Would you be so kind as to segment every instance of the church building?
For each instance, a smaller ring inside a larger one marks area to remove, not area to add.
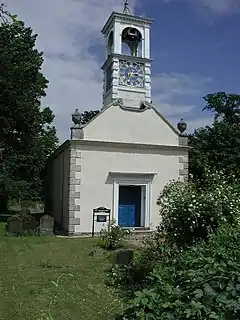
[[[112,12],[102,30],[106,46],[106,60],[102,67],[104,75],[102,107],[100,102],[96,109],[101,108],[100,114],[83,126],[78,108],[72,116],[73,124],[71,131],[71,138],[63,143],[50,158],[46,170],[46,195],[45,212],[53,215],[58,226],[69,235],[91,235],[94,223],[94,232],[98,232],[108,224],[104,219],[98,221],[93,218],[93,209],[100,207],[110,208],[110,218],[123,228],[134,228],[138,230],[155,230],[160,222],[159,208],[156,203],[159,195],[164,186],[172,180],[186,181],[188,176],[188,154],[187,137],[184,133],[187,124],[182,120],[178,123],[178,129],[169,123],[160,113],[161,105],[155,108],[151,95],[151,77],[150,32],[152,19],[133,15],[126,0],[122,13]],[[78,105],[81,112],[84,106]]]

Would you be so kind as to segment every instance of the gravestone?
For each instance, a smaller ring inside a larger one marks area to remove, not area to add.
[[[113,258],[113,262],[114,266],[121,266],[128,265],[132,262],[134,253],[133,250],[129,249],[121,249],[116,252]]]
[[[20,217],[16,216],[12,216],[7,220],[6,231],[7,231],[9,235],[18,236],[22,234],[23,228],[22,219]]]
[[[54,218],[52,216],[48,215],[45,215],[40,218],[40,223],[39,230],[41,235],[53,235],[54,223]]]
[[[26,234],[34,234],[36,233],[37,225],[35,217],[31,216],[32,215],[27,215],[22,218],[22,222],[23,226],[22,225],[23,230],[23,233]]]
[[[20,217],[24,217],[30,215],[30,210],[27,208],[22,208],[19,213]]]

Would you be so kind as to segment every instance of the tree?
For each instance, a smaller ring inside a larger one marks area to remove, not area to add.
[[[215,116],[214,119],[217,120],[221,120],[229,124],[239,123],[240,119],[240,95],[236,94],[228,94],[224,92],[217,92],[219,93],[209,94],[203,98],[205,99],[206,105],[203,110],[207,110],[213,112]]]
[[[235,174],[240,180],[240,99],[240,95],[234,94],[227,94],[223,92],[219,92],[206,95],[204,99],[207,105],[203,108],[214,113],[214,121],[212,126],[208,126],[195,130],[194,134],[189,137],[189,143],[192,148],[190,151],[190,171],[195,178],[201,178],[204,170],[207,166],[212,169],[219,170],[224,170],[228,174]]]
[[[85,111],[82,113],[81,114],[81,124],[83,125],[87,123],[93,119],[93,118],[99,114],[100,110],[92,110],[90,111]]]
[[[43,185],[41,175],[48,157],[56,148],[58,141],[55,128],[52,124],[54,116],[50,108],[41,108],[41,99],[46,95],[45,91],[47,87],[48,81],[41,72],[41,68],[43,63],[43,53],[38,51],[35,47],[37,35],[32,35],[32,29],[26,26],[22,21],[18,21],[15,16],[9,14],[2,5],[0,8],[0,17],[2,21],[0,27],[0,103],[1,107],[0,112],[0,142],[1,152],[0,183],[2,191],[13,199],[22,199],[35,200],[40,199],[43,193],[42,187]]]

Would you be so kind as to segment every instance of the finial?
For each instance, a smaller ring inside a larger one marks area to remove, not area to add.
[[[81,112],[80,114],[79,109],[76,109],[74,113],[72,115],[72,120],[74,124],[75,125],[71,127],[71,140],[77,140],[82,139],[84,138],[84,134],[83,130],[81,126]]]
[[[131,15],[131,12],[129,6],[128,0],[125,0],[124,4],[124,8],[123,13],[129,15]]]
[[[187,127],[187,124],[183,119],[182,117],[180,121],[177,125],[178,129],[179,130],[182,135],[185,130],[186,132]]]
[[[72,115],[72,120],[74,124],[74,125],[78,125],[78,127],[81,123],[81,115],[79,111],[79,109],[76,109],[74,113]]]

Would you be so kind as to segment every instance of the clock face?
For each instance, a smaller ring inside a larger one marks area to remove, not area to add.
[[[119,80],[119,84],[122,85],[132,87],[136,87],[140,88],[144,87],[144,65],[140,63],[124,61],[120,61]]]

